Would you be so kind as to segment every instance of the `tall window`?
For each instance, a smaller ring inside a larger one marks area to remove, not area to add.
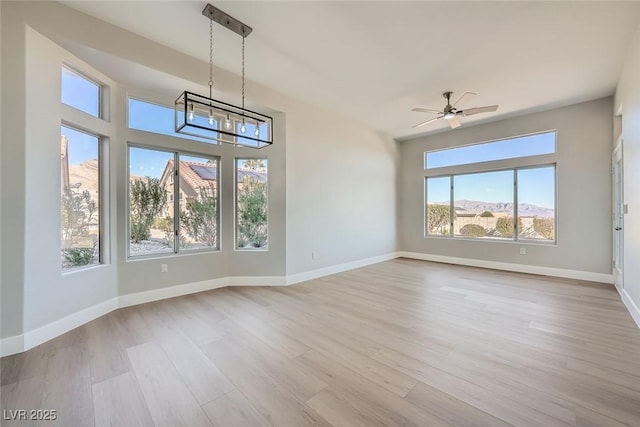
[[[62,265],[63,270],[100,263],[100,199],[99,148],[100,140],[98,136],[83,132],[66,126],[61,126],[61,221]]]
[[[268,168],[266,159],[236,159],[236,248],[241,249],[268,249],[268,221],[267,186]]]
[[[425,153],[425,235],[476,239],[554,241],[556,237],[555,195],[556,177],[556,165],[542,162],[554,162],[555,144],[555,131],[539,134],[480,144]],[[441,170],[446,170],[447,174],[440,174]],[[502,165],[515,165],[515,167],[506,167]]]
[[[129,257],[203,250],[219,250],[219,194],[218,190],[219,174],[219,160],[215,158],[134,146],[129,146]]]
[[[61,72],[61,102],[90,115],[82,119],[82,124],[73,123],[71,117],[66,117],[63,110],[62,118],[60,148],[61,189],[60,213],[61,266],[63,271],[99,264],[103,261],[103,250],[101,246],[102,222],[105,200],[101,192],[102,159],[103,147],[106,138],[91,130],[98,129],[102,113],[101,109],[103,91],[101,85],[88,77],[63,65]]]

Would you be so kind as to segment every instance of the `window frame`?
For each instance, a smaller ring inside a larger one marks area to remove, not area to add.
[[[89,116],[96,119],[105,120],[107,119],[107,115],[108,107],[105,100],[107,90],[104,84],[98,80],[89,76],[66,62],[63,62],[61,66],[61,74],[63,69],[65,69],[79,77],[97,86],[98,90],[98,114],[94,115],[69,104],[62,102],[62,73],[61,76],[61,92],[60,103]]]
[[[148,144],[132,142],[127,142],[125,164],[127,169],[125,190],[126,194],[125,207],[126,257],[126,261],[135,261],[169,257],[184,256],[206,253],[222,253],[222,230],[221,181],[221,156],[201,153],[188,150],[182,150]],[[130,152],[131,148],[150,150],[168,153],[173,155],[174,167],[173,178],[171,184],[173,188],[173,241],[173,251],[138,255],[131,255],[131,249],[130,191]],[[180,196],[180,153],[184,156],[201,157],[216,161],[216,186],[217,210],[216,214],[217,226],[217,246],[213,248],[181,249],[179,245],[180,227],[180,208],[182,200]]]
[[[268,157],[260,156],[236,156],[234,159],[234,205],[233,209],[234,217],[234,251],[245,252],[268,252],[270,245],[269,241],[270,227],[270,219],[271,215],[269,213],[270,208],[269,185],[270,180],[269,176],[270,170]],[[267,218],[266,222],[267,232],[267,243],[266,247],[253,248],[241,247],[238,246],[238,239],[239,235],[238,228],[238,162],[248,160],[262,160],[267,162],[266,181],[266,206]]]
[[[555,156],[557,153],[557,129],[549,129],[547,130],[539,131],[507,137],[453,146],[439,148],[425,151],[423,154],[423,168],[426,170],[437,170],[447,168],[457,168],[472,165],[476,165],[495,162],[508,161],[514,161],[516,162],[523,159],[533,158],[541,156]],[[538,135],[550,134],[554,134],[554,151],[551,153],[536,154],[532,155],[515,157],[511,157],[500,159],[472,162],[462,164],[436,167],[427,167],[427,154],[432,153],[457,149],[495,143]]]
[[[110,208],[110,186],[109,182],[110,176],[109,168],[110,164],[110,137],[111,129],[108,125],[108,116],[110,105],[110,87],[97,78],[91,77],[95,70],[81,71],[83,67],[76,66],[68,61],[61,61],[60,66],[60,128],[65,127],[97,138],[98,142],[98,226],[98,263],[64,269],[61,262],[59,266],[61,275],[65,276],[109,265],[111,261],[111,239],[109,232],[111,227]],[[98,116],[93,115],[62,101],[62,78],[64,69],[82,78],[98,87]],[[59,247],[62,252],[62,237],[60,233]],[[59,205],[58,214],[60,219],[61,211],[61,205]],[[62,171],[60,170],[58,179],[61,179]],[[60,153],[58,148],[58,159]],[[60,204],[63,200],[59,199]]]
[[[105,226],[105,219],[104,217],[106,209],[102,206],[105,198],[103,190],[104,184],[104,179],[103,175],[104,171],[104,153],[103,142],[105,137],[96,132],[90,131],[65,120],[61,120],[60,128],[64,127],[74,131],[88,135],[97,139],[98,171],[98,223],[98,263],[64,269],[60,266],[62,274],[66,274],[88,269],[98,267],[105,264],[105,243],[102,239],[106,233]],[[60,250],[63,251],[62,238],[60,238]],[[59,174],[62,176],[62,169]]]
[[[509,137],[483,142],[443,148],[435,150],[428,150],[423,153],[423,213],[422,217],[423,237],[427,239],[448,239],[457,240],[528,244],[558,245],[558,161],[557,157],[558,135],[557,129],[543,131]],[[506,238],[487,239],[462,236],[455,236],[454,229],[454,180],[455,176],[492,172],[509,171],[513,171],[514,236],[510,239]],[[518,189],[517,182],[519,170],[525,170],[541,168],[554,167],[554,240],[520,238],[517,226],[519,217],[518,208]],[[427,169],[426,156],[428,152],[439,151],[451,148],[456,148],[512,139],[553,132],[556,151],[551,154],[544,154],[471,163],[461,165],[432,168]],[[428,234],[427,225],[428,178],[450,177],[450,196],[449,204],[450,208],[449,235],[433,234]]]

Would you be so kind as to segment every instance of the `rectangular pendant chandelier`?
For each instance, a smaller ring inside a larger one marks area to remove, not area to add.
[[[175,115],[175,132],[224,143],[253,148],[262,148],[273,144],[272,131],[272,117],[250,110],[246,109],[244,104],[245,94],[245,39],[253,29],[208,3],[201,13],[210,20],[209,97],[186,91],[177,98],[174,105]],[[242,37],[242,106],[237,106],[221,101],[212,98],[213,74],[213,21],[238,34]]]
[[[175,100],[175,130],[180,133],[213,140],[218,142],[253,148],[261,148],[272,145],[272,117],[236,106],[191,92],[185,91]]]

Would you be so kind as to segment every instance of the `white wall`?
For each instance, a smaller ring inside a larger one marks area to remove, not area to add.
[[[455,130],[400,143],[399,216],[400,247],[403,251],[476,260],[569,270],[576,272],[596,273],[594,278],[611,275],[611,168],[612,100],[611,97],[571,106],[466,128],[462,127]],[[423,234],[424,188],[424,151],[469,144],[538,132],[557,129],[557,245],[439,238],[425,238]],[[519,255],[520,247],[526,247],[526,255]]]
[[[291,109],[287,116],[287,132],[298,144],[289,144],[287,148],[287,274],[294,274],[393,252],[396,248],[395,224],[396,220],[395,187],[395,142],[377,135],[336,115],[323,113],[319,110],[308,106],[303,110]]]
[[[635,37],[633,42],[629,49],[615,96],[615,110],[621,107],[622,112],[621,135],[623,139],[624,171],[624,201],[628,206],[628,212],[624,217],[624,269],[623,273],[624,291],[633,304],[626,303],[635,315],[636,322],[640,325],[640,280],[640,79],[640,29]]]
[[[205,148],[205,153],[223,157],[222,179],[229,184],[222,189],[223,240],[227,243],[222,252],[127,262],[126,255],[126,169],[126,141],[163,146],[173,144],[169,139],[126,129],[125,102],[127,93],[148,95],[159,100],[177,96],[182,89],[203,91],[209,65],[200,61],[53,2],[2,2],[2,181],[2,339],[17,336],[74,315],[112,297],[231,276],[280,277],[386,254],[395,250],[395,143],[331,112],[327,112],[248,81],[248,105],[266,107],[274,113],[276,144],[259,152],[227,146]],[[110,129],[114,136],[109,140],[110,174],[110,265],[62,276],[59,265],[59,180],[60,66],[65,55],[103,72],[112,87],[111,98],[113,104]],[[266,252],[241,252],[233,250],[233,220],[232,166],[234,156],[267,156],[269,160],[269,200],[270,250]],[[216,69],[216,87],[221,98],[233,101],[240,81],[237,75]],[[183,148],[203,151],[195,142],[181,142]],[[159,263],[169,263],[169,273],[161,274]],[[319,255],[311,261],[311,250]]]
[[[2,228],[0,268],[1,282],[1,337],[9,337],[22,333],[24,264],[25,190],[25,174],[24,170],[25,158],[25,104],[24,97],[26,72],[24,59],[25,45],[25,29],[19,22],[15,22],[9,14],[2,8],[1,21],[2,35],[1,39],[2,95],[0,101],[2,105],[2,119],[0,132],[2,136],[1,153],[1,166]],[[4,58],[12,58],[11,62]]]
[[[59,140],[63,107],[60,102],[62,64],[73,58],[52,42],[27,26],[26,31],[26,78],[25,95],[26,103],[25,160],[24,164],[10,166],[24,170],[25,178],[24,280],[24,330],[31,330],[65,316],[79,308],[85,308],[117,296],[117,263],[111,263],[62,275],[60,267],[60,153]],[[76,124],[92,128],[91,124],[95,121],[101,134],[108,135],[116,133],[111,123],[77,114]],[[107,84],[114,85],[107,78],[75,59],[74,65]],[[122,108],[114,104],[110,111],[116,113]],[[113,197],[108,206],[116,201]]]

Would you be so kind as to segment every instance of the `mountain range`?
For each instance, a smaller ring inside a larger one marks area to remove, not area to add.
[[[510,202],[495,202],[497,203],[479,201],[465,200],[456,200],[454,205],[458,211],[468,211],[479,212],[488,211],[498,213],[496,212],[512,213],[514,208],[514,204]],[[554,217],[554,209],[548,208],[526,203],[518,203],[518,216],[535,216],[543,218],[550,218]],[[448,204],[447,201],[441,204]]]

